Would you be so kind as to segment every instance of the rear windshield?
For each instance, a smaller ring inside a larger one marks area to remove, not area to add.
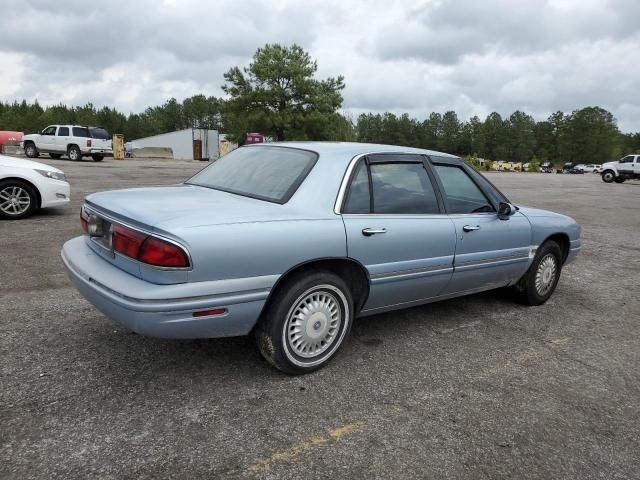
[[[309,151],[285,147],[252,146],[239,148],[223,157],[191,178],[186,183],[215,189],[272,202],[279,203],[286,203],[295,192],[314,165],[317,159],[317,154]]]
[[[90,127],[89,130],[91,137],[91,138],[98,139],[108,140],[111,138],[109,134],[109,132],[102,128]]]

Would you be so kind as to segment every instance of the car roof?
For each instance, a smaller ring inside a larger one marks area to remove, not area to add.
[[[246,145],[246,147],[269,146],[275,146],[304,149],[312,151],[317,153],[321,156],[340,156],[344,159],[350,159],[358,155],[378,153],[409,153],[427,155],[442,157],[448,157],[454,159],[459,157],[449,154],[432,150],[393,145],[363,143],[353,142],[292,141],[288,142],[274,142]]]

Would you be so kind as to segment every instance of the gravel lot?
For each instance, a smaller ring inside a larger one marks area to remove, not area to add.
[[[494,292],[362,319],[331,365],[315,374],[292,379],[275,371],[261,359],[249,338],[185,341],[170,341],[141,337],[111,323],[78,294],[65,275],[59,255],[63,242],[79,233],[78,212],[85,194],[101,190],[181,181],[204,165],[197,162],[128,160],[97,163],[42,159],[64,170],[72,184],[73,205],[62,210],[44,211],[25,221],[0,223],[0,478],[406,478],[640,478],[640,247],[640,183],[604,184],[597,175],[491,174],[490,178],[514,202],[569,214],[583,225],[584,249],[576,263],[566,267],[555,295],[542,307],[526,308]]]

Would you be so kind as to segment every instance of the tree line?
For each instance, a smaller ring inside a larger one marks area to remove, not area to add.
[[[470,155],[491,160],[599,163],[640,151],[640,133],[621,133],[612,113],[598,106],[582,108],[569,113],[555,112],[545,120],[537,121],[525,112],[517,111],[505,118],[495,111],[483,119],[476,116],[464,121],[453,111],[429,114],[425,119],[412,118],[409,114],[361,114],[355,120],[341,113],[345,83],[342,76],[320,80],[316,79],[317,63],[297,44],[290,47],[268,44],[256,51],[252,62],[245,68],[235,67],[224,74],[224,98],[196,94],[180,102],[173,98],[158,106],[148,108],[140,113],[125,114],[109,107],[55,105],[43,107],[36,102],[18,101],[0,104],[0,130],[13,130],[31,133],[40,131],[48,125],[61,123],[95,125],[105,128],[112,133],[122,133],[129,140],[191,127],[216,129],[229,135],[232,140],[242,143],[247,132],[259,132],[277,140],[319,140],[354,141],[402,145],[437,150],[464,156]]]

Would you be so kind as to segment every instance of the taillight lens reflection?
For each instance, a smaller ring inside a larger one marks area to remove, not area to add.
[[[140,249],[138,259],[142,262],[156,266],[169,267],[185,267],[189,266],[189,261],[184,251],[180,248],[170,243],[154,237],[150,237],[145,240]]]
[[[135,259],[137,259],[140,248],[147,236],[139,232],[127,228],[120,225],[116,225],[113,232],[112,241],[114,251]]]

